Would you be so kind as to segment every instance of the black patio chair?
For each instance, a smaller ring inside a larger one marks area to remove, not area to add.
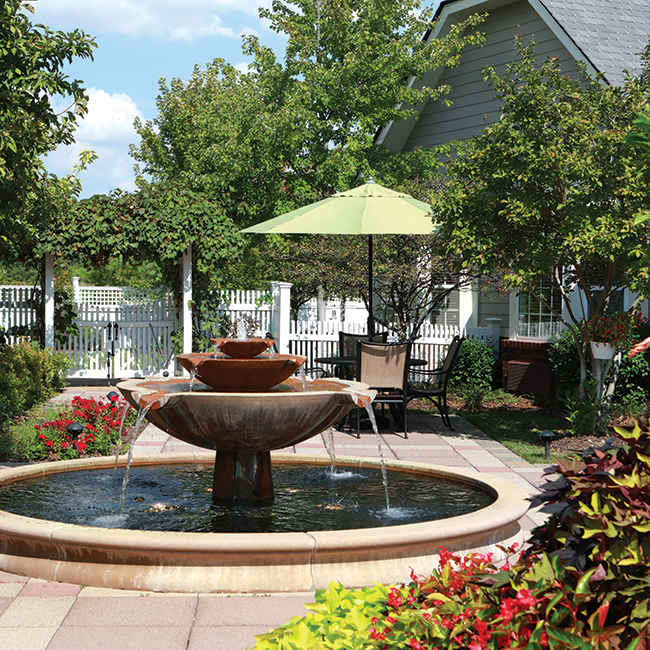
[[[426,371],[418,370],[418,374],[424,375],[431,378],[430,386],[423,388],[418,388],[409,386],[408,395],[408,399],[419,398],[429,399],[435,404],[439,411],[443,422],[450,430],[454,430],[449,417],[447,402],[447,388],[449,380],[453,371],[458,352],[465,338],[461,338],[456,334],[450,344],[445,359],[440,367],[431,371]]]
[[[356,358],[358,341],[379,343],[386,343],[388,334],[387,331],[377,333],[371,337],[367,335],[350,333],[339,331],[339,356],[346,357]],[[336,366],[336,376],[342,379],[354,380],[355,376],[354,367],[346,364]]]

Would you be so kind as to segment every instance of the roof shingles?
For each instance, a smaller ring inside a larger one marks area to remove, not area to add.
[[[640,64],[640,54],[647,44],[650,37],[650,0],[573,0],[541,0],[542,3],[595,68],[604,74],[607,80],[613,85],[622,85],[624,78],[624,71],[639,72]]]

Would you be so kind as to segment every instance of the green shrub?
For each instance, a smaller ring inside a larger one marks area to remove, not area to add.
[[[493,372],[495,365],[494,349],[488,341],[476,338],[469,338],[464,341],[459,349],[450,381],[450,386],[479,386],[487,389],[491,388]]]
[[[49,350],[44,350],[34,343],[23,342],[12,346],[0,346],[0,427],[10,419],[18,416],[36,404],[40,403],[53,395],[55,390],[63,387],[68,362],[65,355],[53,353]]]
[[[489,389],[482,385],[465,385],[456,389],[456,396],[462,401],[461,409],[464,411],[475,411],[481,409],[485,400],[490,393]]]
[[[638,412],[644,400],[641,396],[642,392],[646,402],[650,399],[650,350],[628,359],[627,352],[622,357],[620,368],[612,401],[614,412],[619,405],[619,410],[629,410],[630,404],[634,405],[633,411]],[[578,387],[580,370],[578,353],[570,330],[565,330],[553,340],[548,353],[555,379],[555,391],[558,396],[573,393]],[[635,328],[637,340],[643,340],[650,335],[650,322],[641,322]],[[591,374],[588,366],[588,373]]]
[[[549,358],[555,381],[555,391],[556,395],[564,395],[571,392],[579,386],[580,376],[580,365],[578,351],[575,344],[572,332],[578,329],[574,327],[563,331],[552,340],[549,350]]]

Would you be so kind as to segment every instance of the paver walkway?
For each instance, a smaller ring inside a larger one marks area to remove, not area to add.
[[[254,645],[254,636],[288,621],[291,617],[305,614],[304,604],[313,602],[313,593],[259,595],[238,594],[161,594],[105,589],[50,582],[0,572],[0,650],[239,650]],[[463,419],[452,416],[456,431],[450,432],[437,416],[409,416],[409,438],[405,439],[393,433],[381,433],[384,458],[422,462],[473,470],[501,477],[519,485],[532,495],[542,483],[542,467],[529,464]],[[150,424],[137,440],[135,453],[148,454],[194,451],[199,449],[172,438]],[[336,455],[343,456],[378,457],[378,451],[374,433],[363,432],[360,439],[342,432],[335,432]],[[68,400],[73,396],[104,398],[111,389],[98,387],[68,387],[55,400]],[[282,452],[327,454],[322,440],[317,437]],[[543,521],[538,513],[531,510],[521,522],[525,530]]]

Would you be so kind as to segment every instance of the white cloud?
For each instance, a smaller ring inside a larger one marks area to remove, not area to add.
[[[179,40],[190,42],[205,37],[215,36],[238,38],[243,33],[255,33],[255,29],[243,25],[241,21],[258,23],[257,16],[258,6],[271,4],[267,0],[80,0],[39,0],[36,4],[36,19],[47,24],[64,22],[78,25],[87,33],[122,33],[131,36],[147,35],[168,40]],[[240,23],[237,27],[226,24],[223,14],[234,14]]]
[[[133,127],[134,117],[143,117],[134,100],[124,93],[115,93],[111,95],[102,90],[91,88],[87,92],[89,97],[88,112],[75,131],[75,143],[58,149],[46,159],[45,164],[48,170],[60,176],[69,173],[78,160],[79,152],[90,149],[97,152],[99,159],[80,175],[84,188],[83,196],[106,192],[118,187],[127,190],[135,189],[133,166],[133,161],[128,153],[129,144],[138,142],[138,137]]]

